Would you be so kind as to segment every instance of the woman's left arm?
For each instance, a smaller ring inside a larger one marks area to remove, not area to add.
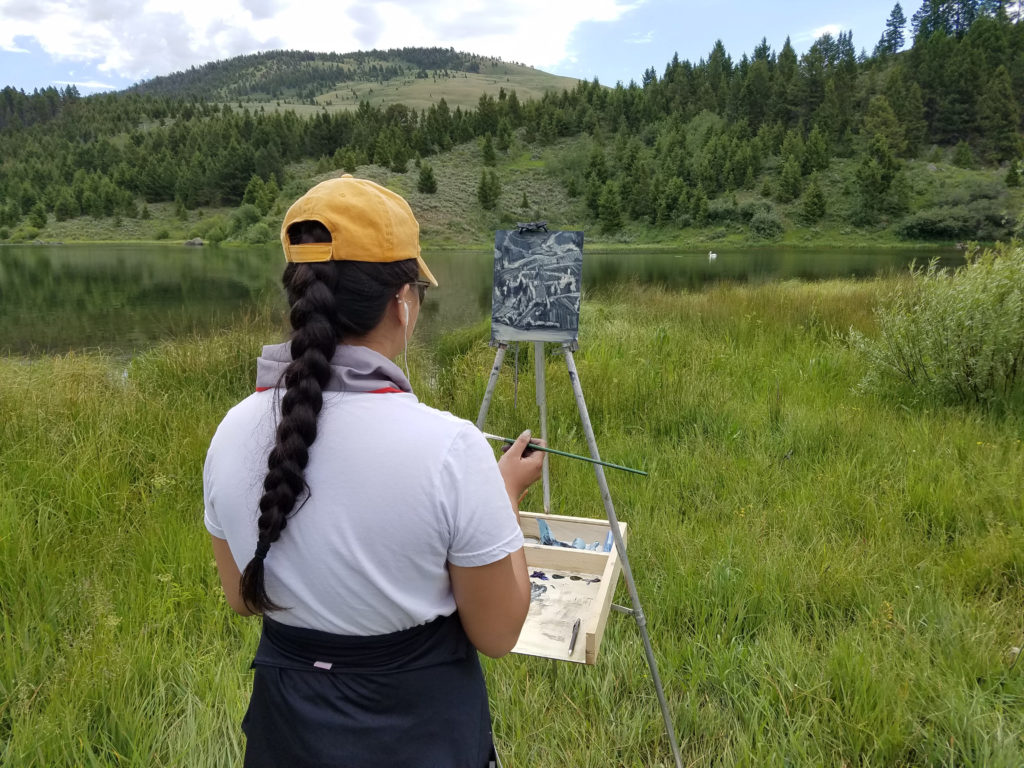
[[[255,615],[246,605],[242,599],[240,591],[241,574],[231,552],[227,541],[211,535],[213,549],[223,591],[230,607],[238,614],[244,616]]]

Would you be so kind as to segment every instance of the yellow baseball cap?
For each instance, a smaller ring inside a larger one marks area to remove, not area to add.
[[[417,259],[420,275],[432,285],[437,286],[437,282],[420,255],[419,226],[409,205],[401,196],[371,181],[345,174],[339,178],[330,179],[317,184],[296,201],[286,213],[281,230],[281,239],[287,261],[304,263],[340,260],[382,263]],[[313,220],[324,225],[331,235],[331,243],[291,244],[286,233],[293,223]]]

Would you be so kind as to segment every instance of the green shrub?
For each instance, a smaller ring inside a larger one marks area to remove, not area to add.
[[[10,229],[6,226],[0,226],[0,240],[7,240],[10,236]]]
[[[766,200],[753,200],[744,202],[739,206],[738,211],[740,218],[744,221],[749,223],[756,214],[766,212],[775,212],[772,204]]]
[[[761,210],[752,217],[750,224],[751,231],[759,237],[769,239],[781,236],[784,230],[783,222],[775,212],[771,210]]]
[[[277,235],[266,222],[260,221],[250,227],[245,233],[243,237],[243,241],[250,244],[261,244],[274,242]]]
[[[40,233],[40,230],[34,227],[27,225],[23,225],[14,231],[10,238],[12,242],[17,243],[31,241],[37,239]]]
[[[973,239],[986,240],[998,240],[1007,237],[1013,229],[1014,222],[995,200],[979,199],[967,204],[934,207],[919,211],[904,218],[897,227],[897,235],[906,239],[959,240]]]
[[[957,182],[955,187],[946,191],[934,201],[936,205],[963,205],[980,200],[997,200],[1005,197],[1005,190],[999,182],[995,181],[972,179]]]
[[[170,234],[169,229],[163,228],[156,232],[154,236],[156,240],[166,240],[170,238]]]
[[[230,231],[230,224],[224,215],[216,215],[208,218],[202,218],[196,222],[190,231],[188,237],[191,238],[199,237],[205,240],[213,241],[214,237],[210,234],[216,230],[219,236],[217,239],[222,240],[226,238],[226,233]]]
[[[248,203],[244,203],[232,212],[230,219],[230,233],[235,234],[243,232],[256,223],[262,218],[259,210],[254,204]]]
[[[851,345],[865,357],[870,368],[863,385],[873,388],[894,380],[904,384],[922,398],[987,407],[1006,404],[1019,393],[1024,372],[1024,248],[1014,243],[969,256],[968,264],[949,274],[933,260],[927,267],[914,269],[910,286],[876,311],[880,331],[877,339],[851,331]]]
[[[708,207],[708,223],[724,223],[741,220],[741,213],[734,200],[730,198],[721,197],[709,202]]]

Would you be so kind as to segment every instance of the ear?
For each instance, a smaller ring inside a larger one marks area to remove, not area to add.
[[[399,308],[399,318],[401,323],[406,326],[409,324],[409,304],[408,302],[410,290],[410,285],[404,285],[395,295]]]

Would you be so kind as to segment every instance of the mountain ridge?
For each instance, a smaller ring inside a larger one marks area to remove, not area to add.
[[[506,62],[502,58],[436,47],[359,51],[345,53],[290,50],[275,50],[231,57],[148,79],[123,90],[127,93],[255,104],[296,105],[327,109],[356,108],[363,99],[379,104],[403,103],[411,107],[423,107],[444,98],[452,105],[472,106],[483,92],[495,96],[499,87],[517,90],[521,98],[538,98],[546,92],[575,87],[578,79],[559,76],[516,62]]]

